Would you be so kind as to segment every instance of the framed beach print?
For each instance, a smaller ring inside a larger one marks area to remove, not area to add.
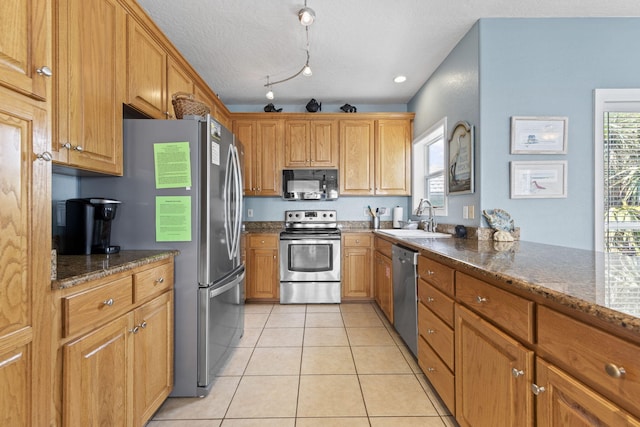
[[[515,116],[511,118],[511,154],[567,154],[568,117],[517,117]]]
[[[567,198],[567,161],[512,161],[510,174],[511,188],[511,199],[524,198]]]
[[[458,194],[473,193],[474,189],[474,142],[473,127],[466,122],[460,120],[454,127],[448,143],[449,162],[448,167],[448,194],[453,195]]]

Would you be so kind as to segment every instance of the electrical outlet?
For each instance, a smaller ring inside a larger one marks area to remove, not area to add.
[[[463,206],[463,219],[468,219],[469,217],[468,206]]]
[[[468,208],[468,219],[474,219],[475,217],[475,206],[473,205],[469,205]]]
[[[254,213],[253,210],[254,209],[247,209],[247,217],[252,218]]]

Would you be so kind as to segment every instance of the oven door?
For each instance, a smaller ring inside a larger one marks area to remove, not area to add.
[[[340,246],[340,238],[335,239],[295,238],[290,239],[281,237],[280,244],[280,282],[339,282],[341,269]]]

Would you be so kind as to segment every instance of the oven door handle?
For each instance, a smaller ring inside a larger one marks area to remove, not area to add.
[[[327,239],[305,238],[281,238],[280,241],[285,241],[289,244],[333,244],[341,242],[339,238],[335,239]]]

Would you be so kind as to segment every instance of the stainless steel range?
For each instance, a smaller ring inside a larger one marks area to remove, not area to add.
[[[285,304],[310,303],[341,303],[341,259],[340,238],[341,234],[337,222],[336,210],[293,210],[285,212],[285,230],[280,233],[280,303]]]

